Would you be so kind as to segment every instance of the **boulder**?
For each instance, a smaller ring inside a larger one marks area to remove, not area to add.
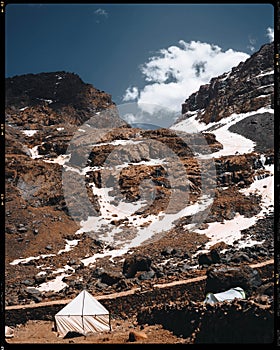
[[[135,256],[131,256],[131,257],[126,258],[123,265],[123,274],[128,278],[134,277],[137,272],[140,271],[149,271],[151,266],[152,261],[150,257]]]
[[[146,339],[147,339],[147,335],[142,331],[130,331],[129,334],[128,340],[129,342],[140,341]]]
[[[220,262],[220,257],[219,253],[217,249],[213,248],[214,249],[211,249],[209,253],[203,253],[198,256],[198,261],[199,265],[208,265],[215,264]]]
[[[217,293],[222,292],[231,288],[238,287],[243,288],[246,293],[246,295],[250,294],[259,287],[262,283],[260,275],[258,270],[252,268],[248,265],[244,265],[239,267],[233,266],[219,265],[221,266],[211,266],[207,269],[206,274],[207,276],[205,290],[206,295],[208,292]]]

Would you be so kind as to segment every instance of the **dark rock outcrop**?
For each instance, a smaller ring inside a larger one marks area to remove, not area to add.
[[[247,265],[243,265],[242,267],[236,266],[232,266],[223,265],[219,266],[210,266],[206,273],[207,275],[205,291],[206,295],[208,292],[217,293],[222,292],[231,288],[238,287],[243,288],[245,292],[249,295],[259,287],[262,283],[260,275],[257,269],[254,269]]]
[[[208,85],[202,85],[199,90],[191,95],[182,106],[182,114],[193,111],[198,111],[200,115],[200,120],[202,120],[207,124],[211,122],[216,122],[233,113],[243,113],[256,110],[264,106],[274,106],[274,76],[273,72],[274,66],[274,42],[263,45],[258,52],[255,53],[249,58],[245,62],[241,62],[237,67],[232,68],[232,70],[218,77],[212,78]],[[183,115],[182,119],[186,118]]]
[[[151,267],[152,260],[150,257],[135,256],[126,258],[123,264],[123,274],[128,278],[134,277],[137,272],[140,271],[149,271]]]
[[[85,84],[77,74],[61,71],[48,73],[29,74],[7,78],[5,87],[6,95],[6,122],[32,129],[36,129],[41,126],[47,126],[56,125],[67,122],[71,124],[80,125],[92,117],[97,113],[107,108],[111,108],[115,105],[112,101],[110,95],[93,87],[91,84]],[[101,118],[94,118],[97,125],[105,127],[106,125]]]

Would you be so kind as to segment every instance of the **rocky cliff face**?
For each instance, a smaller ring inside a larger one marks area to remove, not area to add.
[[[110,95],[93,87],[91,84],[85,84],[77,74],[61,72],[34,74],[27,74],[6,79],[6,121],[26,129],[37,129],[41,126],[49,126],[64,123],[80,125],[93,116],[97,112],[114,106]],[[96,118],[97,126],[105,126],[107,122]]]
[[[255,53],[249,58],[245,62],[241,62],[238,66],[218,77],[212,78],[209,84],[201,86],[199,90],[191,95],[182,105],[182,112],[183,116],[181,120],[187,117],[189,112],[199,111],[199,119],[207,124],[211,122],[216,122],[234,113],[244,113],[258,109],[264,106],[271,106],[273,109],[274,101],[274,42],[261,47],[259,51]]]

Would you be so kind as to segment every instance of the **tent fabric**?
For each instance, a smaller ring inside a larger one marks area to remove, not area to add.
[[[56,314],[55,317],[56,328],[59,336],[64,337],[69,332],[76,332],[86,336],[92,333],[107,331],[111,330],[110,321],[110,314],[108,310],[96,299],[86,291],[84,290],[75,298]]]
[[[213,304],[218,303],[216,302],[228,301],[232,300],[236,298],[241,299],[245,299],[245,294],[244,290],[240,287],[235,287],[237,288],[232,288],[226,291],[218,293],[212,294],[214,293],[208,293],[205,298],[204,303],[208,303]]]
[[[83,315],[102,315],[107,314],[109,313],[107,309],[95,298],[90,294],[86,291],[84,290],[75,298],[61,310],[55,315]]]
[[[6,338],[10,338],[14,337],[14,331],[11,327],[7,326],[5,326],[5,336]]]

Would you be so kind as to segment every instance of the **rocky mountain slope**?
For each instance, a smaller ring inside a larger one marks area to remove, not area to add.
[[[154,285],[204,275],[213,266],[224,268],[235,266],[246,279],[254,279],[258,271],[247,273],[242,266],[271,259],[274,255],[273,200],[274,149],[273,138],[274,123],[273,96],[273,45],[264,46],[250,58],[231,71],[213,79],[185,101],[182,106],[182,117],[169,129],[146,130],[132,127],[123,121],[109,95],[84,82],[75,74],[64,72],[30,74],[6,79],[5,174],[6,193],[5,198],[5,306],[71,298],[85,288],[96,296],[138,288],[142,291],[152,290]],[[252,296],[264,282],[260,281],[246,292]],[[268,292],[268,300],[272,301],[272,294]],[[267,277],[265,283],[273,281]]]
[[[33,130],[39,127],[55,125],[62,123],[80,125],[91,117],[97,112],[114,105],[110,95],[93,87],[92,85],[84,83],[77,74],[61,72],[34,74],[28,74],[6,79],[6,84],[5,88],[6,96],[6,119],[12,124],[22,127],[22,129]],[[100,122],[104,122],[103,126],[106,126],[106,120],[102,121],[96,118],[95,123],[101,128]]]
[[[183,119],[188,116],[188,112],[200,111],[199,115],[199,119],[207,124],[212,122],[216,122],[234,113],[239,114],[257,110],[264,106],[274,106],[274,42],[263,45],[258,52],[255,53],[249,58],[245,62],[241,62],[237,67],[233,67],[231,71],[227,72],[220,76],[212,78],[208,84],[201,86],[199,90],[191,95],[182,105],[182,111]]]

